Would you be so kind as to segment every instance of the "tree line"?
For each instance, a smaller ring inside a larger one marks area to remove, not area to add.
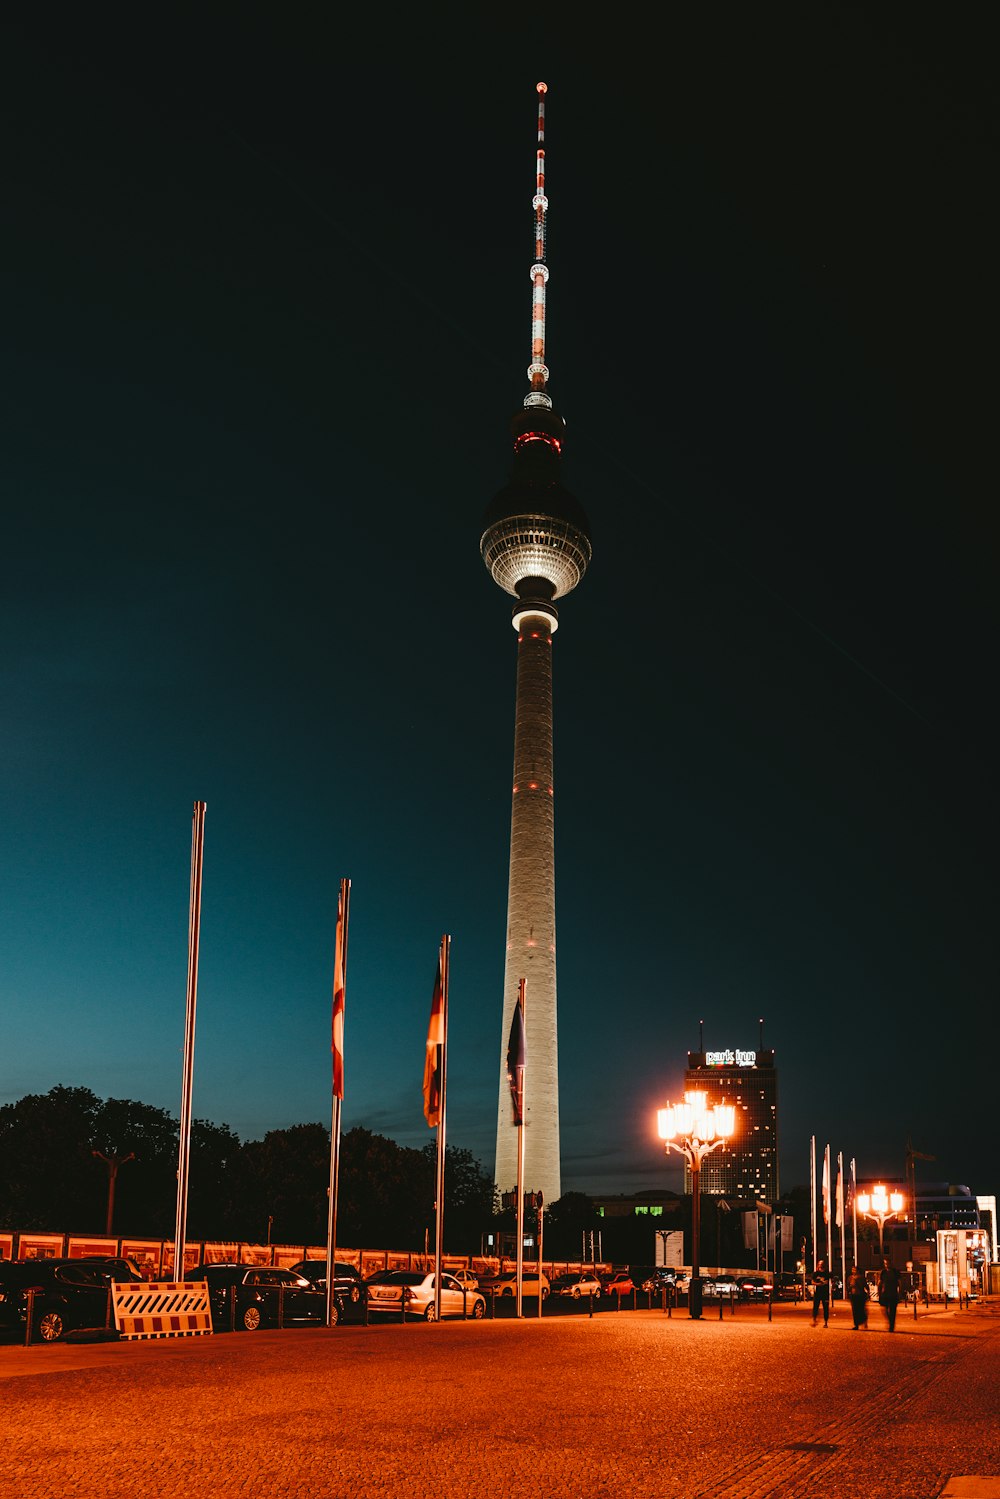
[[[101,1099],[87,1088],[59,1086],[0,1107],[0,1226],[8,1229],[96,1234],[105,1232],[110,1176],[115,1172],[113,1233],[117,1236],[172,1238],[175,1225],[179,1125],[167,1111],[131,1099]],[[190,1239],[315,1244],[326,1242],[330,1131],[318,1123],[267,1132],[261,1140],[242,1142],[228,1126],[197,1119],[192,1124],[187,1232]],[[431,1141],[422,1149],[409,1148],[357,1126],[341,1138],[338,1241],[346,1247],[380,1246],[421,1251],[428,1229],[433,1243],[436,1145]],[[482,1233],[495,1218],[494,1181],[468,1150],[450,1147],[446,1151],[446,1243],[450,1253],[479,1253]]]

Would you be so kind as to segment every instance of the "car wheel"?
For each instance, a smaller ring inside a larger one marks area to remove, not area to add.
[[[514,1292],[511,1287],[505,1287],[501,1294],[506,1297],[513,1298]]]
[[[328,1326],[336,1326],[340,1319],[340,1312],[336,1302],[331,1302],[329,1313]]]
[[[472,1317],[476,1320],[482,1320],[485,1316],[485,1303],[482,1299],[478,1298],[473,1302],[472,1313]]]
[[[350,1300],[356,1304],[360,1299],[361,1292],[358,1285],[355,1284],[351,1286],[350,1295]]]
[[[434,1323],[437,1319],[437,1314],[434,1302],[432,1300],[425,1311],[425,1320],[429,1323]]]
[[[549,1288],[543,1288],[542,1293],[542,1299],[543,1301],[549,1297],[550,1293]]]
[[[50,1310],[42,1314],[37,1324],[37,1335],[41,1341],[50,1343],[60,1340],[64,1334],[65,1328],[63,1317],[56,1311]]]
[[[593,1293],[595,1299],[599,1299],[601,1295],[601,1288],[597,1287]]]
[[[245,1330],[250,1331],[256,1330],[260,1327],[261,1321],[261,1316],[259,1307],[255,1305],[249,1305],[244,1310],[242,1316],[242,1324]]]

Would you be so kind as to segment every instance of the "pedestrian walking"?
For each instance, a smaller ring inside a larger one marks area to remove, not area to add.
[[[814,1273],[814,1284],[812,1310],[812,1326],[817,1325],[820,1308],[822,1308],[824,1328],[828,1326],[830,1306],[830,1292],[831,1274],[827,1268],[825,1260],[820,1260]]]
[[[857,1265],[852,1265],[847,1278],[847,1292],[852,1310],[854,1330],[867,1330],[869,1290],[867,1279]]]
[[[894,1331],[900,1288],[900,1272],[891,1266],[888,1258],[883,1258],[878,1284],[878,1301],[885,1310],[890,1333]]]

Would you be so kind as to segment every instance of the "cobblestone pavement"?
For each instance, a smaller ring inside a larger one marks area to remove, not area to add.
[[[149,1343],[0,1348],[0,1491],[20,1499],[192,1499],[404,1495],[419,1499],[633,1496],[637,1499],[932,1499],[960,1474],[1000,1478],[1000,1308],[977,1307],[906,1320],[889,1336],[877,1307],[868,1333],[854,1333],[842,1307],[826,1330],[797,1308],[777,1308],[771,1324],[757,1308],[692,1320],[644,1310],[533,1319],[243,1333]]]

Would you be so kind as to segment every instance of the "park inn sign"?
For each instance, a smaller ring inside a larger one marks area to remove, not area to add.
[[[756,1051],[749,1051],[728,1049],[723,1051],[708,1051],[705,1055],[705,1065],[720,1067],[752,1067],[756,1065]]]

